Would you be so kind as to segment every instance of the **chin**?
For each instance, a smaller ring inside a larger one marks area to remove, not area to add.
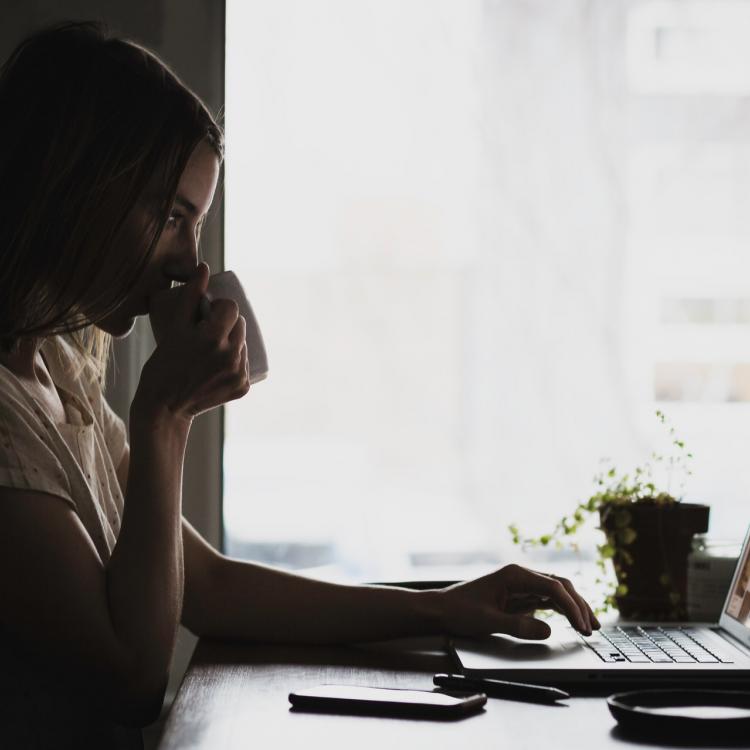
[[[117,339],[124,338],[130,334],[135,326],[136,317],[125,317],[119,318],[115,316],[111,316],[100,321],[95,325],[99,328]]]

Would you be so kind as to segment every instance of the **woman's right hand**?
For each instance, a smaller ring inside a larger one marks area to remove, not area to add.
[[[221,404],[243,397],[249,389],[249,374],[245,335],[245,319],[239,315],[237,304],[233,300],[219,299],[207,305],[201,304],[207,289],[210,268],[202,262],[187,282],[180,287],[158,293],[151,298],[150,315],[157,342],[156,350],[144,366],[133,406],[157,414],[166,412],[190,422],[194,416]],[[208,314],[200,318],[201,308]]]
[[[568,579],[551,574],[540,573],[515,564],[510,564],[479,578],[436,590],[441,604],[439,608],[441,628],[449,634],[474,637],[502,633],[525,639],[543,639],[549,637],[551,631],[548,624],[533,617],[535,610],[550,609],[562,613],[577,631],[587,636],[601,626],[591,608]]]

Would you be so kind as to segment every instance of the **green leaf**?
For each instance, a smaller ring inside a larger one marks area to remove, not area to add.
[[[512,542],[515,544],[521,544],[521,536],[519,528],[516,524],[511,524],[507,527],[512,537]]]

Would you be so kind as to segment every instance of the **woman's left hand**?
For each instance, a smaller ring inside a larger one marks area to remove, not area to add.
[[[585,635],[589,635],[601,626],[590,607],[575,589],[569,580],[562,577],[536,572],[515,564],[511,564],[483,577],[451,586],[439,592],[440,610],[445,631],[453,635],[478,636],[494,633],[504,633],[521,638],[538,640],[547,638],[551,632],[548,624],[531,616],[536,609],[552,609],[564,614],[575,629]]]

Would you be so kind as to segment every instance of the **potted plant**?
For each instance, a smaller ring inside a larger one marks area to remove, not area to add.
[[[565,539],[575,546],[572,539],[590,515],[597,515],[606,540],[597,547],[598,555],[597,564],[602,574],[606,574],[608,561],[612,563],[616,578],[597,609],[599,613],[615,607],[623,617],[662,620],[686,619],[687,560],[694,534],[708,531],[709,509],[707,505],[681,502],[685,478],[690,474],[689,463],[692,457],[659,410],[655,414],[667,430],[672,449],[669,455],[652,454],[651,460],[629,473],[619,473],[613,465],[595,476],[596,492],[558,522],[551,533],[535,538],[524,538],[515,524],[509,527],[515,543],[530,546],[563,545]],[[655,478],[656,467],[666,468],[666,484],[660,487]],[[680,473],[682,480],[676,493],[671,489],[675,473]]]

